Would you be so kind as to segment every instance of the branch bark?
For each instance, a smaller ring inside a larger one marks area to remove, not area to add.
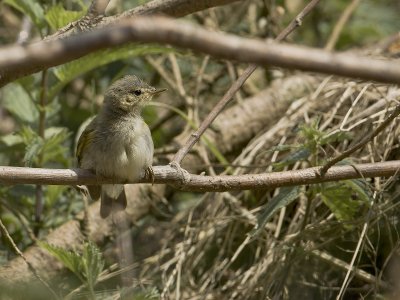
[[[319,173],[320,167],[309,168],[300,170],[278,172],[259,174],[208,176],[198,175],[186,173],[184,175],[178,170],[170,166],[157,166],[153,167],[154,173],[154,181],[150,178],[141,177],[137,183],[169,184],[179,189],[187,191],[212,192],[221,191],[275,188],[277,187],[309,184],[359,178],[394,176],[400,169],[400,161],[388,161],[386,162],[372,163],[331,167],[322,177]],[[86,170],[80,169],[51,169],[35,168],[13,167],[0,167],[0,181],[4,184],[38,184],[61,185],[83,185],[100,184],[127,183],[127,182],[97,177],[92,173]]]
[[[65,63],[100,49],[119,46],[129,42],[164,43],[205,53],[221,58],[263,65],[271,65],[286,68],[325,73],[390,83],[400,83],[400,63],[393,61],[381,60],[344,53],[332,53],[317,49],[304,47],[273,43],[266,43],[260,40],[243,38],[232,35],[209,31],[185,22],[181,22],[161,17],[139,17],[132,20],[122,22],[117,25],[56,41],[42,42],[26,46],[11,46],[0,49],[0,87],[23,74],[29,74],[42,69]]]

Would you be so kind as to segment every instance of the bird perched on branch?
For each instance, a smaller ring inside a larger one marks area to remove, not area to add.
[[[106,91],[103,105],[99,113],[84,130],[78,141],[76,154],[79,167],[91,170],[100,176],[129,181],[136,181],[143,172],[153,174],[151,169],[154,146],[149,128],[141,116],[142,108],[156,95],[166,90],[152,87],[134,75],[128,75],[114,82]],[[104,184],[87,186],[90,195],[93,200],[101,199],[100,216],[105,218],[114,210],[125,209],[127,205],[126,197],[123,185],[119,184]]]

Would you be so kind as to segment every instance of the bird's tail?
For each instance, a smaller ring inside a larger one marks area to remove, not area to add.
[[[123,185],[103,185],[101,191],[101,199],[100,214],[103,219],[109,216],[113,210],[116,211],[125,209],[127,205],[127,201]]]

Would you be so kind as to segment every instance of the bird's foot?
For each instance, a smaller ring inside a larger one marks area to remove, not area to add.
[[[180,186],[184,186],[186,182],[187,182],[190,180],[190,176],[189,172],[181,167],[179,163],[172,161],[169,165],[179,173],[180,181]]]
[[[145,169],[145,177],[150,179],[152,184],[153,185],[154,185],[155,177],[154,171],[152,167],[153,166],[150,166]]]

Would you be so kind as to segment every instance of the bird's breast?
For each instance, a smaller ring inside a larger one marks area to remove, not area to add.
[[[132,181],[136,181],[143,171],[152,164],[153,152],[154,147],[149,128],[142,119],[122,124],[115,130],[110,130],[105,137],[100,139],[99,151],[97,151],[96,164],[95,168],[97,173],[103,176],[117,178]]]

